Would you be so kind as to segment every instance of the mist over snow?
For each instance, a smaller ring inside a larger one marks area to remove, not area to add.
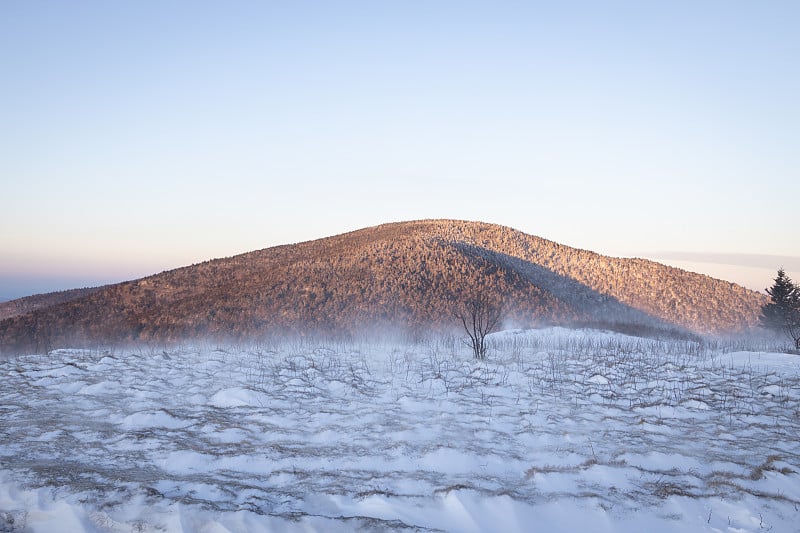
[[[795,531],[800,517],[800,367],[796,356],[770,352],[766,345],[643,339],[604,331],[553,329],[504,331],[491,336],[488,359],[476,362],[459,339],[445,338],[417,343],[289,341],[237,347],[214,346],[116,351],[57,350],[48,355],[19,356],[0,361],[0,531],[351,531],[355,530],[492,531]]]

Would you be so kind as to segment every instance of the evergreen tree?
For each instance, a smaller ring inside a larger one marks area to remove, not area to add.
[[[771,300],[762,307],[760,321],[763,327],[788,334],[794,342],[796,349],[800,350],[800,287],[793,283],[781,267],[778,272],[772,287],[765,289]]]

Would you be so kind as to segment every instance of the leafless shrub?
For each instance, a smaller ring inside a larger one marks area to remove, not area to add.
[[[475,358],[481,360],[485,359],[487,350],[486,337],[496,329],[502,316],[502,305],[490,299],[486,293],[478,293],[466,299],[460,307],[454,313],[469,336],[469,340],[466,344],[471,347]]]

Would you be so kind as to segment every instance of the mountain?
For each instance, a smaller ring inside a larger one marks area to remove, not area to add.
[[[201,337],[236,339],[268,334],[353,333],[366,326],[417,330],[454,327],[453,311],[457,304],[478,291],[504,303],[506,324],[572,323],[671,328],[699,333],[735,332],[753,326],[766,296],[734,284],[641,259],[612,258],[563,245],[498,225],[450,220],[425,220],[386,224],[312,241],[275,247],[206,262],[111,286],[0,321],[0,350],[44,349],[56,346],[145,341],[172,342]]]
[[[44,294],[40,294],[8,301],[0,302],[0,321],[15,316],[27,314],[42,308],[49,307],[61,303],[77,299],[102,289],[104,287],[94,287],[90,288],[82,288],[53,292]]]

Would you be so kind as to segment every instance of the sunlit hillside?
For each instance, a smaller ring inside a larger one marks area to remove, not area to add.
[[[454,306],[471,294],[482,293],[503,304],[506,324],[518,325],[578,323],[617,326],[673,327],[699,333],[738,331],[754,325],[765,296],[736,285],[645,260],[613,258],[566,246],[499,225],[449,220],[433,220],[388,224],[303,243],[269,248],[224,259],[218,259],[111,286],[71,300],[10,317],[0,323],[0,345],[8,349],[44,349],[55,346],[134,341],[172,341],[202,337],[244,338],[272,333],[350,333],[377,325],[403,330],[438,329],[452,327]]]

